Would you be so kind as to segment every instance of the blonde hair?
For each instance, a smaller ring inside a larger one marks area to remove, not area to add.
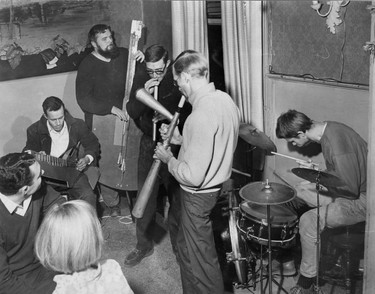
[[[84,270],[92,266],[96,266],[101,258],[103,242],[103,236],[100,223],[92,206],[83,200],[74,200],[53,206],[49,211],[43,221],[38,231],[35,242],[35,252],[42,265],[47,268],[56,271],[68,274]]]

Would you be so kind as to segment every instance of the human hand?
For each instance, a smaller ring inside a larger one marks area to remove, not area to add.
[[[309,160],[305,161],[307,160],[296,160],[296,161],[298,164],[300,168],[306,168],[310,169],[319,170],[319,164],[312,162],[313,161],[309,159]]]
[[[167,164],[168,164],[169,160],[173,157],[173,155],[171,151],[171,148],[169,147],[166,149],[162,143],[158,142],[156,147],[155,150],[154,158],[156,159],[160,159],[163,162]]]
[[[145,57],[143,52],[139,50],[138,50],[135,55],[136,62],[137,61],[138,61],[142,63],[144,61]]]
[[[145,84],[144,87],[146,91],[150,94],[153,94],[155,89],[155,86],[157,86],[161,83],[160,82],[157,78],[153,78],[149,79]]]
[[[113,106],[111,110],[111,113],[118,117],[121,121],[123,121],[127,122],[129,119],[127,112],[122,110],[115,106]]]
[[[76,169],[80,171],[83,171],[90,162],[89,158],[86,156],[78,160],[78,161],[76,165]]]
[[[183,138],[179,131],[177,127],[175,127],[170,143],[176,145],[181,145],[183,140]],[[167,138],[168,140],[168,135],[169,125],[164,123],[163,123],[159,129],[159,130],[161,137],[163,140],[164,142]]]

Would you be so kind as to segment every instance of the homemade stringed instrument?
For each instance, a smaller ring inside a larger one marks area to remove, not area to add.
[[[101,149],[106,151],[101,153],[101,157],[99,163],[101,171],[100,183],[116,189],[129,191],[138,189],[138,162],[140,141],[142,133],[131,118],[125,122],[112,115],[108,116],[104,116],[94,115],[93,122],[93,131],[97,136],[101,143]],[[135,73],[136,61],[135,57],[138,50],[138,42],[141,36],[143,25],[142,21],[134,20],[132,22],[129,47],[129,52],[127,66],[126,78],[124,90],[124,96],[122,109],[126,112],[126,105],[129,99]]]
[[[83,171],[87,176],[91,187],[94,189],[98,180],[100,176],[100,173],[98,168],[94,166],[89,166],[85,168],[82,172],[80,171],[76,169],[77,157],[76,151],[79,147],[79,143],[78,145],[68,150],[60,157],[56,157],[49,155],[32,151],[27,151],[35,156],[41,167],[44,172],[42,176],[46,182],[51,184],[68,188],[72,188]]]

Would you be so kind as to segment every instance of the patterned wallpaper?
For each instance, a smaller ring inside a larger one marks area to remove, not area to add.
[[[356,2],[352,1],[345,7],[340,9],[340,13],[343,23],[336,27],[336,35],[330,32],[326,24],[326,19],[321,17],[310,7],[313,1],[269,1],[270,35],[270,51],[272,72],[298,76],[304,75],[320,79],[333,80],[348,83],[369,84],[369,55],[362,48],[366,41],[370,41],[370,29],[371,19],[370,12],[365,7],[372,3],[368,1]],[[320,12],[324,13],[327,9],[326,3]]]

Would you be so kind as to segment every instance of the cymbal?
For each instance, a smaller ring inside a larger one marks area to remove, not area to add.
[[[242,123],[240,126],[239,133],[239,137],[240,137],[248,143],[252,145],[253,146],[260,148],[266,151],[268,155],[271,155],[270,151],[276,152],[277,150],[276,146],[266,134],[260,131],[256,128],[253,126],[249,124]]]
[[[254,182],[246,185],[240,189],[239,193],[241,198],[252,203],[263,205],[269,205],[280,204],[288,202],[294,199],[296,195],[295,189],[289,186],[283,184],[270,182]]]
[[[309,181],[315,184],[319,175],[319,184],[327,188],[330,197],[340,197],[352,200],[357,199],[357,195],[356,195],[347,188],[345,184],[341,179],[334,175],[321,171],[305,168],[292,168],[292,172],[299,177]]]
[[[297,176],[313,183],[317,183],[316,182],[319,175],[319,184],[328,188],[329,187],[333,187],[344,186],[344,184],[341,180],[341,179],[334,175],[325,172],[307,168],[293,168],[291,171]]]

